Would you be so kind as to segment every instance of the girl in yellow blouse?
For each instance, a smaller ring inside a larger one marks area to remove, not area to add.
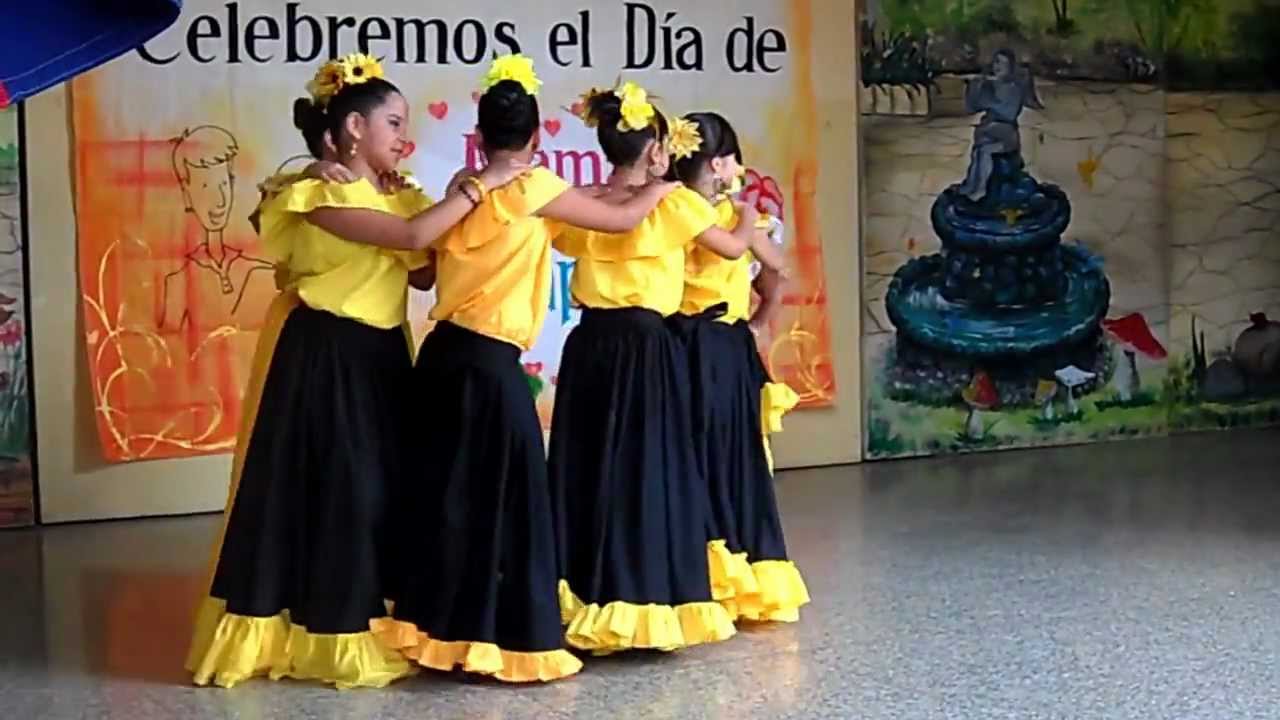
[[[696,246],[687,252],[681,313],[676,323],[684,339],[692,377],[696,450],[711,499],[714,538],[723,539],[712,558],[714,596],[737,618],[753,621],[797,621],[798,608],[809,601],[808,591],[795,565],[789,561],[777,509],[761,404],[781,405],[778,415],[795,404],[795,395],[787,386],[772,384],[760,357],[753,329],[764,325],[777,305],[780,285],[774,269],[783,261],[770,242],[757,242],[754,246],[771,254],[760,277],[761,305],[751,313],[752,284],[750,255],[730,261]],[[722,197],[742,173],[740,145],[734,128],[716,113],[695,113],[684,118],[696,128],[699,142],[695,151],[674,161],[670,176],[712,201]],[[727,198],[717,203],[721,227],[733,227],[738,221],[736,209]]]
[[[537,168],[508,187],[486,193],[481,206],[437,243],[437,302],[430,316],[438,323],[423,343],[415,368],[414,406],[422,409],[415,436],[414,495],[401,505],[397,526],[414,529],[403,537],[405,586],[394,607],[394,621],[376,623],[383,639],[426,667],[446,671],[457,668],[511,682],[550,681],[577,673],[582,663],[563,646],[551,512],[542,429],[518,359],[539,334],[551,298],[551,237],[564,222],[609,232],[633,229],[674,185],[656,184],[620,204],[608,204],[568,184],[546,169]],[[536,149],[540,120],[536,94],[539,84],[529,59],[519,55],[498,58],[487,76],[479,102],[477,131],[490,167],[528,163]]]
[[[459,193],[432,207],[418,190],[387,190],[378,179],[394,169],[400,157],[409,110],[403,96],[382,77],[377,60],[357,54],[325,65],[312,83],[312,98],[298,101],[295,121],[309,135],[322,126],[334,138],[342,160],[361,180],[344,186],[311,179],[290,184],[266,202],[260,217],[264,247],[278,265],[296,305],[283,311],[275,345],[260,345],[254,371],[265,372],[254,415],[242,425],[243,457],[233,470],[238,476],[214,565],[210,594],[201,604],[187,664],[197,684],[229,686],[256,675],[318,680],[342,687],[382,686],[413,671],[410,664],[373,638],[369,622],[385,614],[384,598],[395,594],[384,582],[388,504],[401,479],[406,411],[402,398],[410,379],[410,361],[402,332],[408,272],[423,262],[422,250],[471,210],[479,199]],[[396,221],[376,238],[353,238],[345,231],[357,223],[348,214]],[[482,180],[496,186],[515,178],[518,168],[497,168]]]
[[[699,478],[690,428],[687,365],[665,319],[678,311],[682,299],[685,249],[694,243],[729,258],[741,257],[753,238],[751,211],[732,233],[718,227],[716,211],[705,198],[684,187],[670,193],[636,230],[617,236],[569,228],[556,239],[557,250],[576,259],[570,290],[583,315],[562,350],[548,461],[557,527],[557,555],[562,581],[560,599],[570,645],[602,654],[635,648],[667,650],[726,639],[735,633],[729,613],[712,599],[708,562],[708,505],[705,485]],[[684,135],[680,127],[671,129],[640,87],[628,82],[611,91],[588,94],[584,121],[595,126],[602,151],[615,169],[606,186],[597,190],[606,198],[627,198],[668,171],[668,142]]]

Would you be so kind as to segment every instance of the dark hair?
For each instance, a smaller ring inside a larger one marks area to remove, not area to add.
[[[324,111],[316,106],[310,98],[300,98],[294,101],[293,112],[293,121],[296,128],[300,130],[308,150],[315,159],[323,159],[325,147],[324,137],[327,131]]]
[[[651,141],[662,141],[667,136],[668,126],[665,118],[659,111],[655,116],[655,122],[640,130],[620,130],[619,123],[622,119],[622,101],[615,93],[607,91],[593,95],[586,110],[588,117],[597,124],[597,138],[606,158],[613,166],[624,167],[630,165],[639,159]]]
[[[690,183],[697,181],[705,170],[709,161],[718,158],[733,156],[741,166],[743,158],[737,134],[727,119],[717,113],[707,112],[687,114],[684,119],[696,125],[701,139],[698,150],[691,156],[674,161],[671,165],[667,179]]]
[[[396,86],[382,78],[372,78],[362,83],[346,86],[330,98],[326,106],[317,105],[309,98],[300,98],[294,102],[294,126],[301,131],[309,151],[317,158],[322,157],[324,148],[324,132],[329,131],[335,144],[342,135],[343,124],[348,116],[354,112],[366,117],[375,109],[383,104],[390,95],[401,93]]]
[[[478,126],[486,150],[519,150],[527,146],[540,126],[539,106],[535,97],[527,92],[519,82],[512,80],[502,80],[491,87],[480,97],[478,109]]]

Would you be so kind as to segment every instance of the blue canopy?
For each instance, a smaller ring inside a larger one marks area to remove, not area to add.
[[[12,0],[0,14],[0,108],[19,101],[98,66],[140,46],[167,28],[177,19],[181,9],[182,0]]]

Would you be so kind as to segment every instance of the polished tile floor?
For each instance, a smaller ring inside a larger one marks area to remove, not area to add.
[[[0,718],[16,720],[68,719],[329,718],[383,720],[402,718],[559,719],[837,718],[850,720],[938,718],[1189,719],[1280,718],[1280,429],[1048,450],[890,463],[786,473],[779,488],[790,544],[816,599],[799,625],[749,631],[726,643],[665,656],[633,656],[591,661],[579,678],[548,686],[515,688],[428,674],[381,691],[340,692],[306,684],[253,682],[230,691],[190,688],[181,670],[191,610],[218,520],[207,517],[96,524],[0,533]]]

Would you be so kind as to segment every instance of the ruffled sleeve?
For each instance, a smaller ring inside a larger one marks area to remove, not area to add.
[[[444,249],[466,250],[484,245],[505,231],[513,223],[531,217],[570,188],[570,184],[546,168],[535,168],[526,175],[503,187],[490,191],[483,202],[466,218],[445,235],[439,245]]]
[[[678,188],[661,201],[653,213],[660,226],[661,231],[673,240],[679,240],[683,245],[691,242],[707,230],[717,225],[720,213],[703,196],[684,186]]]
[[[353,208],[389,211],[387,196],[381,194],[366,180],[343,184],[307,179],[283,187],[275,197],[268,199],[262,209],[261,218],[261,233],[264,249],[272,261],[278,263],[287,261],[290,253],[290,235],[296,224],[302,222],[306,214],[318,208]]]
[[[273,197],[287,187],[304,179],[304,176],[300,173],[277,173],[268,177],[258,184],[258,188],[261,194],[266,197]]]

